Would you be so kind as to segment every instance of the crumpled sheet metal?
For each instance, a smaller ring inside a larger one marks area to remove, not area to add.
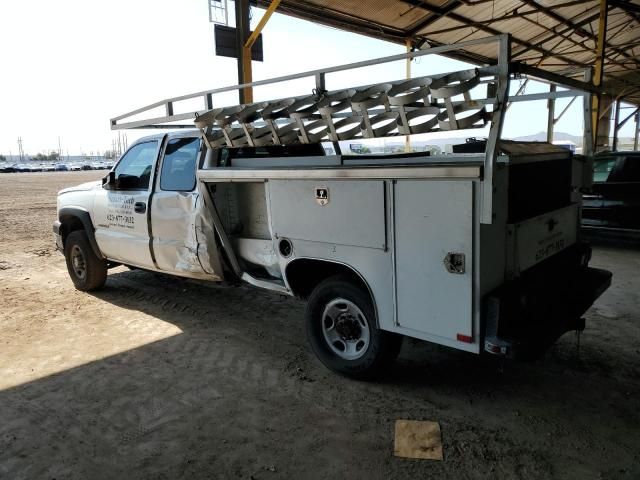
[[[196,203],[195,220],[195,233],[196,237],[198,257],[204,271],[209,274],[214,276],[216,280],[224,280],[223,272],[219,256],[219,251],[215,241],[215,230],[211,213],[204,202],[203,196],[199,195]]]
[[[282,279],[283,275],[280,267],[278,257],[274,248],[273,242],[269,240],[246,238],[236,238],[233,242],[235,251],[238,257],[253,264],[262,266],[272,277]]]
[[[210,244],[215,238],[212,227],[212,223],[207,217],[207,209],[203,208],[203,203],[199,194],[182,192],[177,195],[165,196],[159,195],[154,197],[153,238],[154,253],[158,266],[173,273],[195,278],[222,280],[222,273],[216,248]]]

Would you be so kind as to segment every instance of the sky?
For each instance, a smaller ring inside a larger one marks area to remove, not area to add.
[[[59,138],[64,154],[103,152],[110,148],[117,133],[110,130],[109,118],[166,98],[236,84],[237,74],[235,59],[215,56],[213,26],[209,21],[207,0],[58,0],[0,1],[0,62],[0,154],[17,154],[19,136],[26,154],[57,150]],[[283,16],[276,13],[263,30],[264,62],[253,62],[253,80],[257,80],[405,52],[401,46]],[[514,103],[505,120],[504,137],[532,134],[546,129],[546,101]],[[328,90],[405,78],[404,61],[326,77]],[[462,69],[466,64],[441,57],[427,56],[412,63],[412,75],[418,76]],[[275,91],[272,87],[257,88],[254,93],[256,100],[308,93],[314,86],[309,82],[293,82]],[[582,102],[578,99],[556,126],[556,131],[582,135]],[[632,136],[634,124],[630,120],[621,131],[621,136]],[[150,131],[127,131],[129,143]],[[546,90],[544,85],[529,85],[527,93]],[[253,26],[264,12],[253,8]],[[562,111],[569,99],[557,101],[556,112]],[[235,103],[235,97],[213,99],[225,103]]]

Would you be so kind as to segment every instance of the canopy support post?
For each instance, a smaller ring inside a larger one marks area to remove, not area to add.
[[[634,139],[634,146],[633,151],[637,151],[639,146],[640,128],[640,112],[637,112],[635,116],[635,123],[636,123]]]
[[[236,38],[236,48],[238,56],[237,62],[238,74],[238,84],[250,83],[252,75],[251,70],[251,50],[245,51],[244,46],[249,36],[250,29],[249,22],[249,0],[235,0],[235,16]],[[252,103],[252,87],[246,87],[238,90],[240,104]],[[245,81],[248,77],[249,81]]]
[[[547,122],[547,143],[553,143],[554,134],[555,116],[555,98],[550,97],[547,102],[548,115]],[[550,84],[549,91],[553,94],[556,90],[556,84]]]
[[[406,62],[406,78],[407,80],[411,79],[411,63],[412,59],[407,57]],[[411,150],[411,145],[410,136],[406,134],[405,139],[405,152],[410,154]],[[411,54],[412,48],[412,41],[408,38],[406,41],[406,52]]]
[[[602,88],[604,64],[606,45],[606,37],[608,14],[608,0],[600,0],[598,31],[597,41],[595,55],[595,66],[592,81],[593,85],[599,88]],[[608,143],[606,140],[601,143],[600,127],[602,102],[602,93],[598,92],[597,94],[592,96],[592,113],[593,144],[594,152],[597,152],[600,148]]]

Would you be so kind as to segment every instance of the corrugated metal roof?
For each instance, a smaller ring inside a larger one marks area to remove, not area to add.
[[[600,0],[283,0],[277,10],[282,13],[343,29],[404,44],[409,38],[415,46],[449,44],[508,32],[512,39],[512,61],[520,61],[547,70],[582,79],[586,67],[594,66],[600,6]],[[608,0],[607,48],[605,54],[605,83],[609,90],[633,103],[640,104],[640,0]],[[490,64],[496,61],[495,47],[489,45],[478,45],[450,56],[474,63]],[[270,0],[258,0],[258,5],[264,7],[270,5]]]

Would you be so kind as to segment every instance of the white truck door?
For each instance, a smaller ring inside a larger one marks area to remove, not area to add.
[[[399,180],[394,186],[394,212],[396,297],[397,321],[400,326],[434,337],[434,341],[447,344],[463,341],[469,342],[473,335],[472,307],[473,249],[473,182],[466,181]]]
[[[168,140],[161,163],[159,179],[151,199],[150,212],[153,254],[158,268],[175,274],[193,277],[202,277],[205,273],[198,257],[198,240],[196,234],[197,212],[199,208],[199,195],[196,186],[196,169],[200,148],[200,139],[196,137],[179,137]]]
[[[150,251],[148,221],[148,204],[153,167],[158,155],[159,141],[152,140],[135,144],[123,155],[111,174],[115,181],[110,185],[97,193],[94,206],[94,223],[96,228],[95,237],[101,251],[107,258],[135,266],[153,268],[154,264]]]

